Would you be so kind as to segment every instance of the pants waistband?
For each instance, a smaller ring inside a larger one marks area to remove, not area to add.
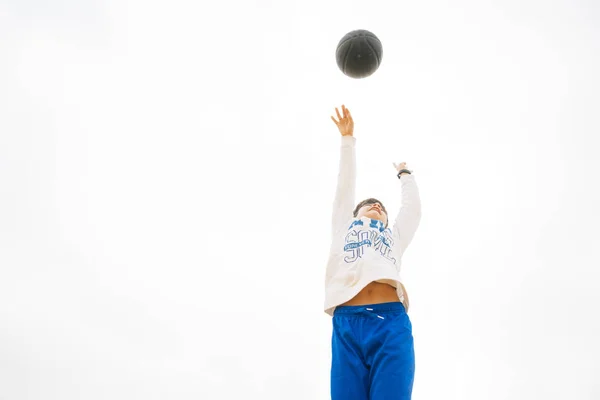
[[[404,306],[401,302],[390,302],[386,303],[382,303],[366,305],[348,306],[337,306],[334,311],[334,315],[344,315],[361,314],[366,311],[378,314],[384,314],[387,312],[406,312]]]

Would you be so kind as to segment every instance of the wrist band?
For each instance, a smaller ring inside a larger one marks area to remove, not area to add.
[[[411,171],[407,169],[403,169],[398,172],[397,176],[400,180],[402,172],[403,173],[406,173],[411,174]]]

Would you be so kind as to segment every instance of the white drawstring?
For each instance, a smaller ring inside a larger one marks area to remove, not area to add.
[[[383,320],[384,318],[385,320],[385,318],[381,316],[376,314],[377,317]],[[368,311],[373,311],[373,309],[371,308],[364,308]]]

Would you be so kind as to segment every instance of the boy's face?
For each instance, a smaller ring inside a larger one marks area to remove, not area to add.
[[[365,217],[381,221],[385,225],[387,225],[387,215],[383,208],[383,206],[379,203],[371,203],[365,205],[359,209],[357,214],[357,218]]]

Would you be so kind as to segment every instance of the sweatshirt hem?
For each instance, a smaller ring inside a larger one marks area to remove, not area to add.
[[[373,282],[384,281],[393,281],[399,284],[395,287],[397,294],[399,289],[403,287],[402,282],[398,277],[381,276],[381,277],[367,279],[364,284],[359,285],[355,286],[355,289],[351,292],[347,292],[349,293],[338,300],[331,301],[325,304],[324,312],[332,317],[336,307],[337,307],[353,298],[362,290],[369,284]],[[404,292],[402,296],[399,295],[399,299],[403,304],[406,308]]]

